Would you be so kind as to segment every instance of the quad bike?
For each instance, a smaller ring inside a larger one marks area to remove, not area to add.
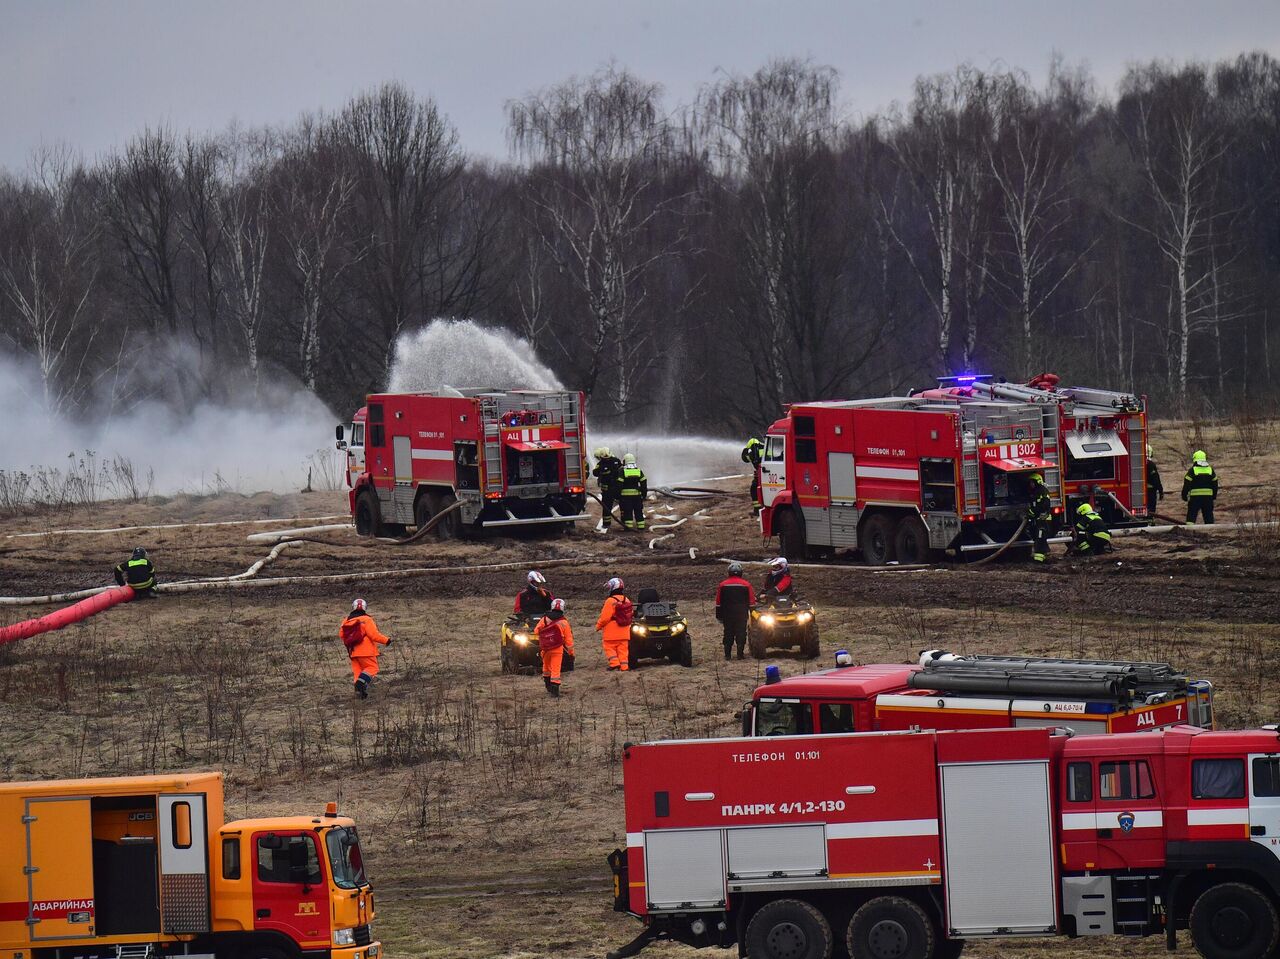
[[[656,590],[648,588],[640,591],[632,624],[629,645],[629,667],[635,668],[639,660],[663,658],[685,667],[691,667],[693,663],[691,638],[687,631],[687,619],[677,611],[677,603],[660,601]]]
[[[766,600],[751,609],[748,626],[748,646],[753,659],[763,659],[769,649],[798,649],[804,658],[812,659],[820,655],[819,633],[815,610],[810,603],[790,597],[782,596]]]
[[[501,628],[501,638],[500,659],[502,672],[532,675],[541,673],[542,667],[541,652],[535,627],[542,614],[511,614],[504,622]],[[561,667],[564,673],[574,669],[574,657],[566,654]]]

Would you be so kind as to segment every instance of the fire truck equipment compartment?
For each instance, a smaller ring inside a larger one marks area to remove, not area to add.
[[[1035,470],[1055,469],[1057,464],[1038,456],[1023,456],[1021,457],[984,460],[984,464],[1005,472],[1017,472]]]
[[[567,450],[572,448],[570,444],[557,440],[528,442],[508,439],[505,444],[508,448],[521,452],[533,452]]]
[[[1044,761],[947,764],[941,767],[947,914],[952,937],[1051,934],[1056,930],[1053,847],[1048,765]]]
[[[1128,455],[1128,451],[1114,429],[1092,432],[1065,432],[1064,437],[1071,455],[1076,459],[1109,458]]]
[[[823,824],[784,826],[744,827],[727,829],[728,849],[728,875],[730,880],[771,879],[800,876],[824,876],[827,871],[827,838]]]
[[[696,907],[722,908],[726,901],[724,857],[724,833],[722,829],[652,830],[644,834],[646,888],[650,897],[647,905],[654,912]]]

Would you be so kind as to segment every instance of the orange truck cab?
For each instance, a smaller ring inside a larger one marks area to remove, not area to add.
[[[0,784],[0,959],[116,959],[170,956],[234,959],[375,959],[383,952],[371,933],[374,905],[354,820],[337,814],[334,802],[320,815],[223,821],[223,787],[220,773],[178,773],[169,775]]]

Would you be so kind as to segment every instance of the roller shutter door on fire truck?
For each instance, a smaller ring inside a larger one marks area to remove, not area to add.
[[[1048,765],[1042,762],[998,762],[945,765],[941,766],[947,919],[952,936],[981,935],[1033,935],[1056,930],[1054,867]]]

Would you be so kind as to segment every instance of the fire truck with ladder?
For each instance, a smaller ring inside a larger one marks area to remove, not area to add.
[[[912,396],[793,404],[767,431],[761,467],[761,529],[764,537],[778,536],[781,553],[792,559],[824,557],[839,549],[858,549],[868,565],[925,563],[943,549],[960,554],[998,549],[1015,536],[1030,500],[1029,474],[1040,473],[1049,491],[1056,516],[1090,498],[1112,519],[1145,517],[1145,403],[1133,397],[1099,390],[996,384],[975,376],[942,379],[940,386]]]
[[[1152,733],[1076,736],[1068,729],[873,732],[767,741],[737,738],[624,745],[623,764],[627,848],[610,854],[617,910],[631,913],[646,925],[639,938],[611,955],[630,956],[657,938],[698,946],[732,947],[752,959],[829,959],[838,941],[852,959],[938,959],[958,956],[970,940],[1006,942],[1024,937],[1163,936],[1172,950],[1182,929],[1204,959],[1264,959],[1275,955],[1280,932],[1280,736],[1275,728],[1216,732],[1182,725]]]
[[[1078,733],[1113,733],[1147,731],[1183,724],[1213,728],[1213,687],[1208,680],[1192,679],[1165,663],[1064,659],[990,655],[959,656],[941,651],[926,651],[920,665],[852,664],[784,678],[759,686],[742,712],[743,736],[783,736],[926,728],[939,730],[1068,725]]]
[[[0,956],[22,959],[286,959],[378,959],[383,949],[371,933],[374,903],[355,823],[331,802],[322,814],[224,821],[222,775],[210,772],[184,772],[149,776],[0,783]]]
[[[402,535],[408,525],[421,528],[446,510],[434,529],[445,538],[471,531],[551,524],[566,525],[586,518],[585,397],[581,392],[553,390],[442,389],[431,393],[371,394],[352,420],[350,438],[346,441],[342,425],[337,428],[338,448],[346,450],[350,508],[360,535]]]

